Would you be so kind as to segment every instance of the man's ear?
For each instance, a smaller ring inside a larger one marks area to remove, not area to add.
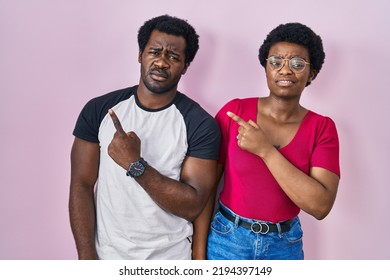
[[[183,75],[185,74],[187,70],[190,65],[190,63],[186,63],[184,68],[182,72],[182,76]]]
[[[142,53],[143,52],[139,51],[138,60],[139,63],[141,63],[142,59]]]

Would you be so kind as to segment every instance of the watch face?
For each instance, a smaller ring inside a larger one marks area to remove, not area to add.
[[[143,164],[139,162],[136,162],[132,164],[129,170],[129,172],[132,177],[136,177],[142,175],[144,172],[145,168]]]

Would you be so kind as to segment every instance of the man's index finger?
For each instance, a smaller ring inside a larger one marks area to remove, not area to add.
[[[111,109],[108,110],[108,111],[113,122],[114,126],[115,127],[117,131],[124,131],[120,122],[117,116],[113,110]]]

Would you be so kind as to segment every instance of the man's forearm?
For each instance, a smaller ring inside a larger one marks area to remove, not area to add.
[[[93,194],[84,190],[80,187],[73,186],[71,188],[69,206],[70,220],[73,234],[76,244],[79,259],[98,259],[95,244],[95,230],[96,224],[95,219],[95,206]]]
[[[175,215],[191,221],[198,215],[203,207],[199,204],[200,199],[196,189],[189,185],[169,178],[162,175],[155,169],[149,165],[144,174],[136,179],[137,181],[160,207],[169,212]]]

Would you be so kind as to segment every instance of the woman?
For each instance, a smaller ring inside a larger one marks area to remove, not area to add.
[[[300,209],[320,220],[328,215],[335,201],[340,176],[339,161],[339,143],[335,124],[330,118],[322,116],[301,106],[300,101],[303,90],[317,77],[325,58],[321,38],[308,27],[299,23],[288,23],[277,27],[269,33],[259,50],[259,60],[265,70],[269,92],[268,97],[237,99],[231,100],[216,115],[222,134],[222,142],[219,171],[220,178],[224,171],[224,184],[219,199],[219,208],[212,221],[208,237],[207,252],[207,259],[303,259],[302,230],[298,216]],[[212,212],[212,200],[205,211]]]

